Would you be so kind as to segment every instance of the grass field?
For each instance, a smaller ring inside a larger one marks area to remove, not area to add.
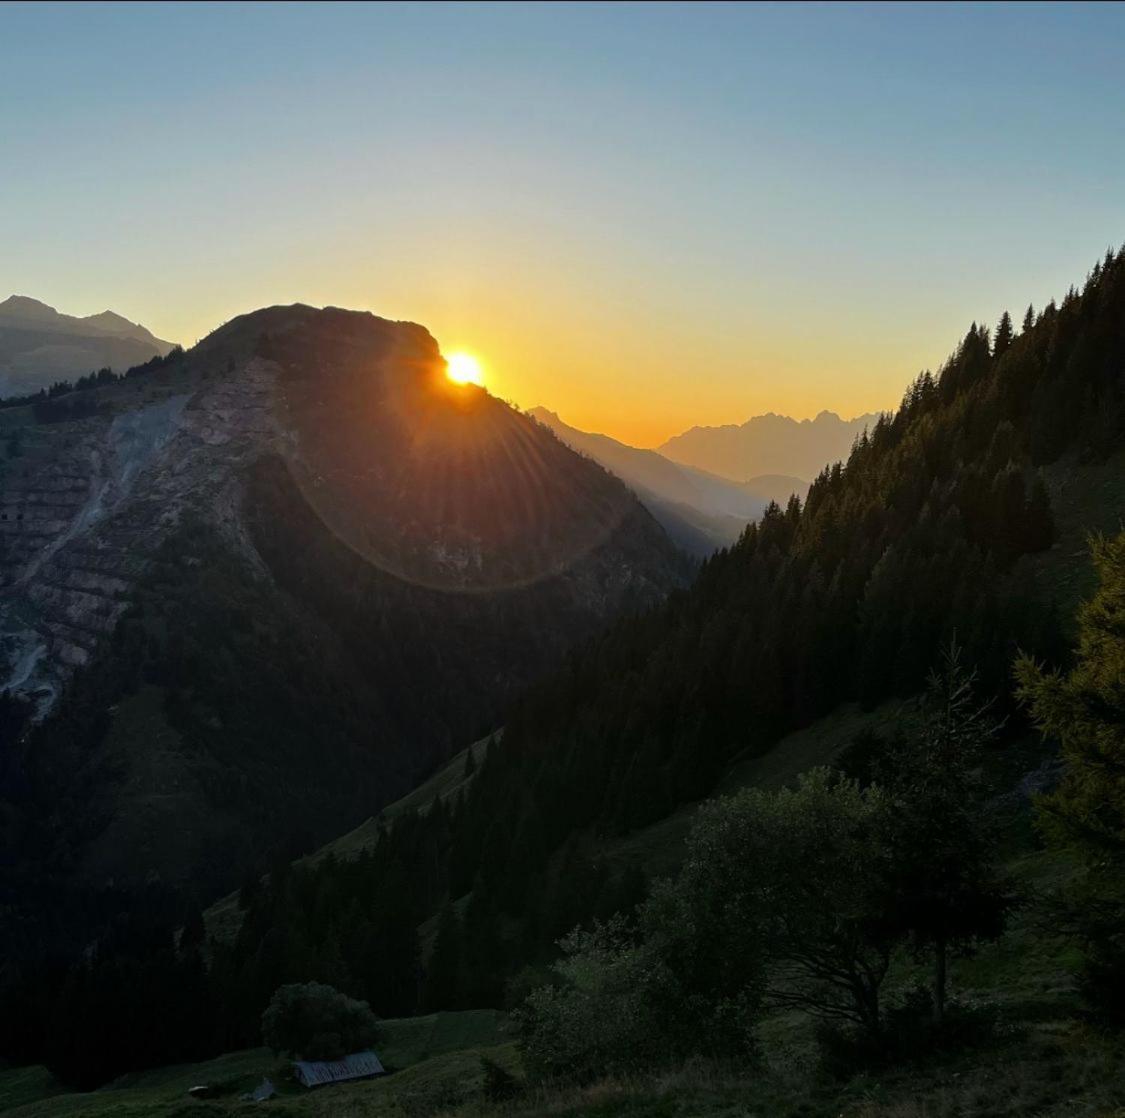
[[[383,809],[379,817],[373,817],[304,858],[298,860],[298,864],[314,865],[330,855],[343,859],[354,858],[372,848],[378,840],[379,821],[388,822],[407,811],[427,809],[438,798],[446,799],[460,791],[472,780],[464,775],[467,755],[471,749],[477,765],[483,760],[491,740],[489,736],[455,755],[449,762],[407,795]],[[231,893],[211,905],[203,915],[208,936],[226,942],[236,936],[242,919],[237,893]]]
[[[903,708],[903,702],[895,700],[866,713],[856,704],[847,704],[830,715],[784,737],[763,755],[737,757],[716,788],[715,795],[724,795],[752,785],[775,791],[794,782],[800,773],[816,766],[830,764],[842,749],[863,729],[876,730],[891,723]],[[658,823],[631,833],[609,844],[604,852],[610,864],[619,867],[631,864],[639,865],[650,878],[674,873],[683,859],[685,842],[700,803],[686,805]]]
[[[1043,589],[1058,607],[1060,618],[1069,623],[1074,618],[1078,604],[1092,593],[1096,582],[1086,539],[1093,533],[1113,535],[1125,528],[1125,451],[1097,464],[1079,463],[1070,457],[1052,465],[1044,471],[1057,533],[1057,543],[1048,552],[1020,558],[1013,577],[1021,578],[1030,573],[1038,579]]]
[[[464,774],[468,753],[471,749],[477,765],[484,759],[492,737],[482,739],[454,756],[450,761],[414,790],[381,811],[382,821],[387,822],[408,811],[424,811],[438,799],[447,799],[464,789],[472,780]],[[329,843],[301,861],[310,864],[315,864],[330,854],[338,858],[352,858],[370,849],[377,841],[379,818],[372,817],[341,837]]]
[[[0,1112],[15,1118],[52,1118],[56,1115],[86,1118],[145,1118],[219,1115],[252,1111],[257,1106],[240,1099],[268,1075],[280,1092],[269,1104],[270,1112],[305,1115],[399,1115],[431,1113],[479,1095],[483,1082],[481,1055],[516,1073],[519,1069],[518,1056],[505,1016],[485,1009],[383,1022],[383,1037],[376,1049],[391,1074],[379,1079],[309,1091],[286,1078],[288,1065],[264,1048],[232,1053],[204,1063],[166,1068],[126,1076],[97,1091],[80,1094],[65,1094],[43,1068],[25,1068],[0,1072]],[[201,1101],[188,1097],[189,1088],[209,1084],[220,1096]]]

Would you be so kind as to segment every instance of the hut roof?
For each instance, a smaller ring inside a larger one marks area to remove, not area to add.
[[[294,1065],[299,1081],[307,1087],[311,1087],[369,1077],[384,1074],[384,1069],[375,1052],[368,1050],[330,1061],[295,1061]]]

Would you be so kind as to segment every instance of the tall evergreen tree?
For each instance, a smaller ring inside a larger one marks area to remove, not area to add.
[[[425,972],[423,1006],[426,1012],[455,1008],[460,1004],[462,961],[462,934],[461,921],[452,905],[447,904],[442,911],[433,950]]]
[[[1013,325],[1009,314],[1005,309],[997,326],[993,342],[993,356],[998,359],[1008,350],[1013,338]]]
[[[914,733],[905,733],[882,766],[876,765],[876,780],[885,786],[888,808],[884,816],[882,841],[887,855],[889,920],[911,936],[917,949],[933,956],[932,1000],[935,1024],[943,1024],[950,952],[968,953],[976,943],[998,937],[1012,900],[1011,888],[994,864],[995,839],[981,798],[978,775],[982,754],[998,728],[986,705],[978,704],[973,695],[974,676],[964,672],[960,648],[951,643],[929,681],[923,721]]]
[[[1050,548],[1055,538],[1055,525],[1050,500],[1042,474],[1036,473],[1030,492],[1026,510],[1023,549],[1029,552],[1038,552]]]

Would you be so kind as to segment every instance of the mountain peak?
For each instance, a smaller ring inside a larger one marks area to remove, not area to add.
[[[264,307],[232,318],[210,333],[195,347],[197,353],[213,360],[259,352],[262,339],[267,336],[275,348],[283,350],[293,347],[319,348],[321,353],[363,350],[370,354],[383,353],[395,349],[402,353],[412,351],[418,360],[429,361],[440,358],[438,344],[426,328],[416,323],[386,319],[364,310],[353,310],[330,306],[319,308],[301,303]]]
[[[117,313],[107,309],[100,313],[82,317],[81,321],[107,331],[114,332],[130,331],[144,328]]]
[[[878,414],[867,414],[844,420],[835,412],[823,409],[814,418],[799,420],[772,412],[752,417],[741,424],[718,427],[694,427],[670,439],[656,450],[675,461],[739,482],[760,475],[779,474],[799,478],[816,476],[825,465],[846,457],[855,438],[878,418]]]
[[[106,366],[120,372],[171,350],[173,345],[156,337],[144,327],[110,310],[84,317],[62,313],[46,303],[25,295],[12,294],[0,304],[0,397],[17,396],[35,392],[56,381],[76,378]]]
[[[52,319],[60,316],[56,309],[36,299],[22,295],[13,294],[0,303],[0,316],[40,320]]]

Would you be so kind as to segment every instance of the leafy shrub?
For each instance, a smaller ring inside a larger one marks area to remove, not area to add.
[[[659,965],[646,948],[633,942],[620,918],[586,931],[577,929],[561,942],[565,958],[556,966],[557,982],[535,990],[517,1016],[521,1025],[525,1064],[535,1079],[586,1082],[603,1075],[637,1070],[665,1056],[670,1046],[654,1007],[656,988],[664,978]]]
[[[275,993],[262,1017],[262,1030],[265,1043],[276,1052],[299,1058],[317,1060],[335,1059],[371,1046],[377,1038],[378,1030],[376,1017],[367,1003],[350,998],[328,985],[311,983],[283,985]]]

